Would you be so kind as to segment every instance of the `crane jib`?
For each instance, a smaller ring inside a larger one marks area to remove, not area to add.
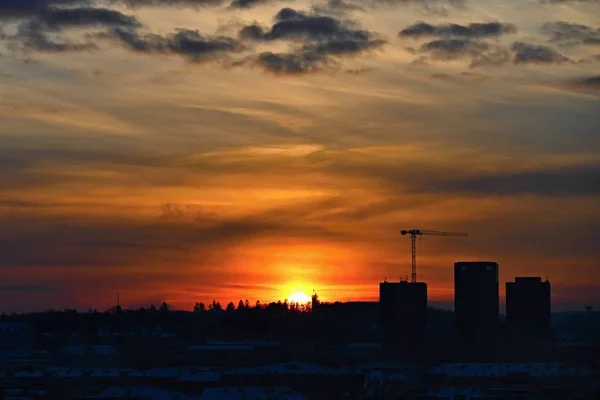
[[[467,233],[461,232],[447,232],[428,230],[410,229],[412,230],[401,230],[402,235],[411,235],[411,245],[412,265],[411,282],[416,283],[417,279],[416,266],[416,236],[426,235],[439,236],[468,236]]]

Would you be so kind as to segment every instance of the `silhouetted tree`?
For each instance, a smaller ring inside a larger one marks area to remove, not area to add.
[[[260,310],[262,307],[261,302],[258,300],[257,300],[255,305],[255,309],[256,309]]]
[[[202,302],[196,302],[194,306],[194,307],[193,311],[197,313],[198,312],[202,312],[206,311],[206,307],[204,303]]]
[[[235,311],[235,306],[233,302],[229,302],[226,307],[226,311],[228,312],[232,312]]]
[[[222,310],[222,307],[218,301],[214,300],[213,299],[212,304],[209,305],[209,310],[218,310],[216,311]]]
[[[157,310],[155,306],[154,305],[153,303],[150,307],[149,311],[155,313],[153,312],[157,312]]]
[[[159,312],[167,313],[169,312],[169,308],[166,302],[167,301],[163,301],[163,302],[159,310],[161,311]]]
[[[245,302],[245,307],[246,309],[250,309],[250,303],[248,299],[246,299]]]
[[[245,308],[245,304],[244,303],[240,298],[237,309],[239,310],[243,310]]]

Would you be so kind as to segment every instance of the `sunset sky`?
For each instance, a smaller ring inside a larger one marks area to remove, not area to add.
[[[506,282],[517,276],[547,276],[552,283],[554,310],[582,309],[585,304],[600,305],[600,2],[593,0],[127,0],[0,0],[0,312],[71,308],[104,310],[115,303],[118,292],[124,307],[157,305],[164,300],[175,308],[191,309],[196,301],[272,301],[315,289],[324,301],[376,300],[380,280],[397,280],[410,274],[410,240],[399,231],[411,228],[467,232],[469,237],[424,237],[418,243],[419,279],[429,283],[429,302],[452,305],[454,261],[491,260],[499,262],[501,296]]]

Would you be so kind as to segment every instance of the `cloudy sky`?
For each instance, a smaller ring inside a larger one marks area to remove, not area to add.
[[[466,238],[423,237],[418,243],[419,279],[428,282],[430,302],[451,302],[453,295],[453,261],[492,260],[499,262],[501,288],[517,275],[550,277],[556,310],[600,303],[600,1],[589,0],[0,0],[0,302],[2,311],[40,310],[50,308],[108,308],[120,292],[123,305],[132,307],[167,301],[177,308],[190,309],[196,301],[277,300],[297,291],[317,291],[323,300],[376,300],[381,279],[395,280],[410,274],[410,240],[399,231],[411,228],[469,232]]]

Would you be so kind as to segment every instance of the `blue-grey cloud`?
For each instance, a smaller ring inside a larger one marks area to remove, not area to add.
[[[569,62],[573,62],[568,58],[549,46],[539,45],[523,42],[515,42],[512,46],[512,50],[514,53],[514,64],[560,64]]]
[[[104,0],[114,4],[121,4],[131,8],[152,7],[164,7],[196,9],[212,6],[217,6],[223,4],[225,0]]]
[[[438,39],[423,44],[418,51],[420,54],[427,54],[430,59],[441,61],[448,61],[460,59],[469,59],[471,67],[490,66],[495,66],[504,64],[510,60],[510,53],[500,45],[487,43],[483,41],[471,39]]]
[[[16,49],[22,49],[26,51],[34,50],[35,51],[52,53],[73,52],[88,51],[98,49],[95,43],[89,41],[77,43],[65,38],[54,39],[50,38],[47,34],[40,30],[36,29],[20,29],[17,35],[11,37],[11,40],[13,40],[11,48]]]
[[[37,15],[37,21],[41,24],[50,28],[77,27],[138,27],[142,24],[137,20],[135,16],[127,15],[115,10],[104,8],[78,7],[76,8],[54,8],[46,9]]]
[[[278,0],[233,0],[230,5],[231,10],[232,9],[247,9],[255,7],[261,5],[269,4],[274,2]],[[280,0],[283,1],[295,1],[293,0]]]
[[[424,22],[418,22],[399,32],[399,36],[405,38],[438,37],[482,38],[487,37],[497,37],[506,34],[516,33],[517,29],[515,25],[511,24],[497,22],[479,23],[472,23],[465,26],[457,24],[435,25],[431,25]]]
[[[557,21],[553,22],[549,22],[542,25],[541,32],[549,36],[551,41],[556,42],[562,45],[572,46],[581,44],[590,45],[600,45],[600,28],[594,28],[581,24],[565,22],[566,21]]]
[[[243,27],[239,33],[241,38],[256,40],[313,40],[338,39],[364,41],[372,40],[378,36],[372,32],[351,27],[349,22],[327,15],[311,14],[289,8],[283,8],[275,16],[275,22],[270,28],[266,29],[257,25],[251,25]]]
[[[236,245],[258,238],[272,235],[308,238],[320,237],[335,240],[344,240],[348,237],[347,233],[332,231],[313,219],[321,212],[333,210],[334,204],[307,202],[286,207],[275,208],[254,214],[230,218],[207,213],[200,209],[189,209],[184,214],[168,212],[143,221],[133,219],[80,217],[76,218],[42,217],[31,215],[0,216],[0,220],[7,229],[0,241],[0,267],[40,267],[49,266],[72,267],[135,266],[139,265],[156,266],[188,264],[193,258],[196,262],[225,257],[223,248]],[[15,226],[28,228],[16,230]]]
[[[102,37],[109,37],[117,40],[130,50],[142,53],[177,54],[183,56],[192,61],[197,62],[201,62],[215,60],[223,57],[230,53],[237,53],[242,51],[246,48],[240,42],[235,39],[224,36],[217,36],[205,35],[196,30],[180,29],[170,34],[165,35],[149,34],[142,34],[135,30],[120,29],[119,28]]]
[[[313,11],[318,14],[333,14],[337,15],[344,14],[356,11],[365,11],[364,6],[359,4],[353,3],[351,1],[341,0],[329,0],[324,4],[317,4],[312,7]]]
[[[9,18],[21,18],[39,14],[54,6],[69,6],[90,4],[92,2],[88,0],[0,0],[0,17]]]
[[[89,40],[82,42],[75,42],[59,34],[64,28],[124,27],[132,29],[142,26],[134,16],[126,15],[112,9],[85,7],[76,7],[74,8],[45,8],[21,22],[15,35],[5,35],[4,39],[10,41],[12,50],[21,49],[27,51],[56,52],[87,51],[97,49],[96,44]]]
[[[255,24],[244,26],[238,33],[239,39],[254,41],[266,41],[287,40],[295,42],[304,41],[301,46],[285,53],[264,52],[250,59],[249,63],[263,67],[266,71],[278,74],[295,74],[310,73],[339,67],[340,63],[334,56],[350,56],[381,48],[387,41],[375,33],[354,27],[350,22],[332,16],[316,14],[311,14],[289,8],[283,8],[275,15],[275,23],[268,29]]]
[[[573,80],[569,82],[568,86],[579,89],[588,90],[600,90],[600,75],[596,76],[593,76],[580,79]]]
[[[600,195],[600,164],[586,164],[582,165],[575,165],[562,168],[555,168],[516,172],[503,172],[473,177],[451,178],[440,181],[435,180],[423,186],[423,189],[434,191],[450,191],[466,193],[473,195],[515,195],[532,194],[542,196],[595,196]]]
[[[279,75],[295,75],[319,72],[324,70],[337,68],[338,64],[334,59],[330,58],[327,54],[310,51],[296,51],[298,52],[283,53],[264,52],[252,59],[251,63],[258,66],[262,67],[265,71]]]

